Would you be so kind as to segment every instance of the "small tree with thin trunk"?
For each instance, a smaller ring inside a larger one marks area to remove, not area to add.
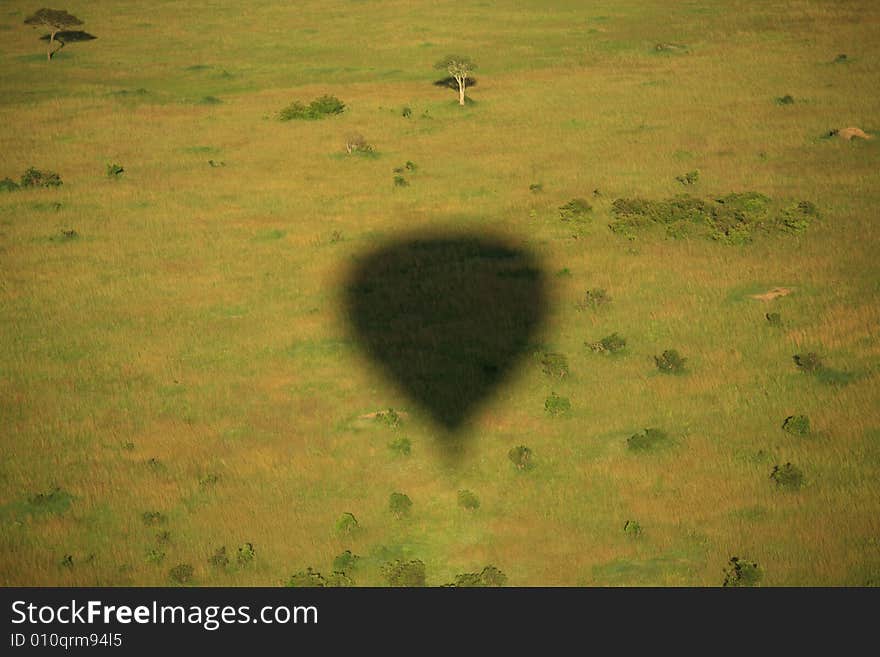
[[[435,68],[439,70],[445,70],[455,81],[458,85],[459,93],[459,105],[465,105],[465,90],[467,86],[469,77],[476,69],[476,65],[473,61],[466,57],[450,55],[435,64]]]
[[[33,14],[25,19],[24,24],[36,27],[43,27],[49,30],[49,44],[47,52],[47,60],[51,61],[52,57],[57,50],[53,50],[56,35],[60,32],[83,24],[83,21],[64,10],[57,10],[44,8],[37,11]]]

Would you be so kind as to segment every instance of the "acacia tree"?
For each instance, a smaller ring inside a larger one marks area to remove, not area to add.
[[[465,105],[465,90],[467,86],[469,76],[477,68],[475,63],[467,57],[449,55],[434,65],[437,70],[445,70],[455,81],[458,85],[459,91],[459,105]]]
[[[49,36],[49,44],[47,52],[47,60],[51,61],[52,56],[58,50],[53,50],[56,35],[60,32],[84,24],[80,19],[64,10],[57,10],[44,8],[39,10],[25,19],[24,24],[36,27],[42,26],[50,31]]]

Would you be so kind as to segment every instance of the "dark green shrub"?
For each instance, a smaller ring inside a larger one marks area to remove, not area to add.
[[[337,588],[354,586],[354,582],[345,572],[334,572],[326,577],[324,586]]]
[[[638,522],[633,520],[627,520],[625,523],[623,528],[624,534],[631,538],[636,538],[640,536],[642,532],[642,528]]]
[[[559,353],[545,352],[541,358],[541,365],[544,373],[555,378],[563,378],[568,375],[569,371],[568,361],[565,355]]]
[[[660,447],[668,443],[669,439],[667,434],[661,430],[653,428],[646,428],[644,432],[635,434],[627,439],[627,445],[630,450],[635,451],[649,451]]]
[[[407,161],[404,166],[407,171],[414,172],[418,169],[418,167],[415,163],[411,161]]]
[[[385,564],[382,569],[383,574],[389,586],[396,587],[422,587],[426,585],[426,579],[425,564],[419,560],[403,561],[399,559],[393,562]]]
[[[476,510],[480,505],[478,497],[470,490],[463,489],[458,491],[458,505],[469,510]]]
[[[782,325],[781,316],[779,313],[766,313],[765,317],[767,321],[770,326],[778,327]]]
[[[792,96],[787,94],[787,95],[782,96],[775,99],[776,104],[781,105],[789,105],[794,104],[795,100]]]
[[[675,177],[676,181],[677,181],[683,185],[691,185],[695,184],[699,179],[699,170],[694,170]]]
[[[124,172],[124,168],[118,164],[114,163],[108,163],[106,166],[106,173],[107,177],[112,179],[120,177]]]
[[[539,183],[534,183],[529,185],[529,190],[534,193],[538,193],[543,191],[543,184]]]
[[[280,111],[279,118],[281,121],[285,121],[299,119],[308,119],[317,118],[310,115],[308,107],[299,101],[293,101],[290,105]]]
[[[199,485],[203,487],[207,487],[212,486],[220,480],[220,476],[213,473],[209,473],[203,477],[199,479]]]
[[[409,514],[412,506],[412,502],[406,494],[397,492],[393,492],[390,496],[389,501],[389,509],[394,516],[399,519]]]
[[[484,568],[480,573],[465,573],[457,575],[454,582],[451,586],[456,587],[503,587],[507,580],[506,575],[494,566],[490,565]]]
[[[728,565],[724,572],[725,576],[723,586],[728,587],[748,587],[758,585],[763,575],[762,571],[757,563],[745,561],[734,556],[729,560]]]
[[[412,110],[409,106],[404,106],[401,112],[401,115],[405,118],[410,118],[412,115]]]
[[[583,306],[587,308],[596,309],[611,304],[612,298],[604,288],[593,288],[587,290],[584,295]]]
[[[193,566],[188,564],[179,564],[170,569],[169,576],[171,580],[179,584],[187,584],[192,582],[194,571]]]
[[[783,423],[782,428],[788,433],[796,435],[806,435],[810,433],[810,421],[807,415],[794,415],[786,418]]]
[[[156,564],[160,564],[164,559],[166,555],[164,551],[159,548],[154,547],[147,550],[145,558],[148,563]]]
[[[551,392],[551,394],[545,401],[545,412],[551,416],[559,416],[568,413],[571,409],[571,405],[570,400],[566,397],[559,396],[556,392]]]
[[[209,564],[215,567],[224,568],[229,565],[230,561],[227,555],[227,551],[225,546],[222,546],[215,551],[213,555],[209,559]]]
[[[34,513],[41,514],[45,513],[52,514],[60,514],[68,509],[74,498],[71,494],[59,487],[55,487],[49,493],[38,493],[29,497],[28,500],[29,510]]]
[[[0,181],[0,191],[7,192],[16,191],[20,189],[20,185],[11,179],[7,177]]]
[[[845,54],[840,54],[835,58],[834,63],[848,63],[849,61],[848,56]]]
[[[334,558],[332,565],[334,572],[347,573],[351,572],[355,567],[360,558],[359,556],[352,553],[351,550],[346,550]]]
[[[814,220],[818,219],[819,215],[818,211],[815,205],[808,201],[801,201],[783,209],[779,217],[779,227],[784,232],[795,234],[804,232]]]
[[[401,456],[408,456],[411,452],[411,441],[407,438],[401,437],[396,439],[389,444],[389,448],[395,453]]]
[[[395,175],[393,181],[394,179],[394,187],[404,187],[409,186],[409,182],[401,175]]]
[[[780,489],[791,491],[799,490],[804,485],[804,474],[798,467],[790,463],[786,463],[783,465],[776,465],[769,476]]]
[[[559,207],[560,219],[565,222],[582,221],[586,220],[592,211],[592,207],[584,198],[576,198]]]
[[[318,588],[325,587],[326,583],[324,578],[319,572],[315,571],[309,566],[305,571],[300,571],[291,576],[286,585],[287,587],[300,588]]]
[[[508,457],[518,470],[527,470],[533,467],[532,457],[533,453],[529,447],[523,445],[512,448],[508,453]]]
[[[279,114],[279,119],[283,121],[300,119],[305,120],[314,120],[342,113],[345,108],[344,103],[334,96],[326,95],[313,100],[308,106],[299,101],[295,101],[285,108]]]
[[[820,356],[814,352],[809,352],[804,354],[798,354],[793,357],[794,362],[801,371],[812,374],[816,373],[822,369],[824,365]]]
[[[359,528],[358,522],[353,514],[349,512],[344,512],[336,522],[336,530],[338,533],[347,535],[356,532]]]
[[[165,544],[170,543],[171,535],[170,531],[164,530],[157,533],[155,537],[157,543],[161,544]]]
[[[252,562],[256,556],[254,547],[252,543],[247,542],[241,545],[238,549],[237,561],[240,566],[244,566]]]
[[[659,371],[669,374],[678,374],[684,372],[686,359],[682,357],[676,350],[666,350],[659,356],[654,357],[656,365]]]
[[[593,351],[599,353],[618,353],[624,350],[626,346],[626,339],[615,332],[608,336],[607,336],[596,342],[590,343],[584,343]]]
[[[21,187],[54,187],[63,185],[59,174],[49,171],[41,171],[31,166],[21,177]]]

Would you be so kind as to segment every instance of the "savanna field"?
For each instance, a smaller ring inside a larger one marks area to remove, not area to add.
[[[403,1],[66,3],[93,40],[68,42],[48,62],[43,30],[23,24],[41,5],[13,0],[0,4],[0,180],[0,237],[0,586],[238,586],[502,583],[511,586],[876,586],[880,581],[880,265],[877,230],[880,186],[880,75],[880,4],[866,1]],[[535,255],[546,281],[548,314],[516,367],[451,439],[362,349],[345,310],[346,278],[354,264],[397,237],[438,233],[498,235]],[[454,52],[477,63],[464,107],[434,64]],[[325,96],[338,97],[345,110],[314,119],[280,120],[281,110]],[[59,174],[62,185],[19,185],[29,168]],[[851,127],[863,129],[869,139],[831,133]]]

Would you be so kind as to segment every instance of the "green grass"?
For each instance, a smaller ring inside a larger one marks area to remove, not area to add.
[[[21,23],[33,6],[11,0],[0,17],[0,176],[17,180],[28,167],[59,172],[63,186],[0,193],[0,585],[166,585],[172,566],[192,563],[196,585],[280,585],[310,566],[328,576],[334,557],[347,549],[363,557],[351,576],[357,585],[383,584],[382,565],[396,559],[424,561],[429,585],[494,564],[512,585],[720,585],[732,555],[760,564],[763,586],[878,583],[880,412],[876,209],[880,203],[880,141],[822,139],[832,128],[879,125],[880,45],[873,32],[880,10],[870,2],[726,0],[712,3],[523,1],[408,3],[305,2],[272,4],[166,2],[167,22],[150,10],[99,0],[71,8],[97,40],[68,45],[48,64],[39,34]],[[523,241],[546,263],[551,313],[536,342],[568,357],[568,375],[551,379],[529,358],[468,424],[453,457],[420,409],[380,376],[350,335],[341,308],[344,275],[352,260],[398,234],[423,227],[497,231]],[[784,204],[812,201],[821,215],[799,234],[759,234],[742,246],[648,231],[627,238],[608,231],[614,198],[669,199],[684,189],[674,176],[699,169],[695,195],[707,199],[755,191]],[[434,87],[436,59],[459,49],[481,65],[464,109],[452,90]],[[346,111],[320,121],[277,121],[281,108],[326,94],[343,99]],[[646,427],[662,427],[676,446],[634,455],[626,439]],[[254,544],[256,558],[245,567],[217,568],[208,563],[218,547]],[[807,485],[782,493],[768,476],[775,463],[800,467]],[[613,358],[596,357],[583,343],[613,333],[626,336],[627,349]],[[807,414],[821,434],[796,441],[778,428],[782,417]],[[686,376],[658,374],[653,358],[670,348],[688,358]],[[559,207],[581,197],[593,207],[588,223],[560,222]],[[346,156],[345,137],[355,131],[376,147],[376,159]],[[819,352],[828,369],[817,377],[798,372],[793,354]],[[409,188],[394,190],[390,170],[406,160],[420,163]],[[415,504],[399,521],[388,512],[389,495],[404,490]],[[586,289],[605,288],[613,301],[597,310],[579,308]],[[518,444],[534,450],[533,468],[519,471],[506,456]],[[570,411],[553,418],[543,408],[551,393],[571,400]],[[391,408],[401,414],[398,429],[361,417]],[[462,488],[479,492],[479,510],[464,513],[456,499]],[[359,531],[342,537],[334,528],[344,511],[357,516]],[[748,296],[781,285],[793,294],[765,303]],[[404,458],[387,447],[401,435],[412,442]],[[644,530],[634,541],[620,529],[634,517]],[[107,161],[125,165],[119,181],[105,178]],[[141,515],[155,511],[167,518],[161,526],[145,526]],[[784,326],[767,331],[767,312],[781,312]],[[798,101],[782,108],[772,101],[787,93]],[[64,496],[33,505],[58,487]]]

